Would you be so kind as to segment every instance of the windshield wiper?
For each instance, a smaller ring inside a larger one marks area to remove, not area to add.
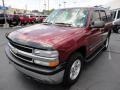
[[[64,25],[70,27],[72,26],[72,24],[66,23],[54,23],[57,25]]]

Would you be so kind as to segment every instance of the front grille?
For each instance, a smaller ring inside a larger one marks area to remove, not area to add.
[[[20,50],[25,52],[32,53],[32,48],[27,47],[13,43],[14,42],[10,42],[11,45],[16,48]]]
[[[13,56],[18,59],[21,60],[29,62],[33,62],[33,59],[27,56],[23,55],[19,54],[21,53],[17,53],[11,49],[14,48],[15,48],[21,51],[28,53],[32,53],[33,49],[28,47],[23,46],[12,42],[9,43],[10,50]]]
[[[32,58],[27,57],[19,54],[16,54],[11,51],[12,55],[16,58],[22,60],[30,62],[32,62]]]
[[[17,56],[27,61],[32,61],[32,58],[27,57],[19,54],[16,54]]]

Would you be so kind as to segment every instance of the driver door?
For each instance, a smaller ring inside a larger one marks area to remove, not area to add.
[[[94,53],[96,49],[100,46],[102,36],[101,38],[101,29],[99,28],[91,28],[88,32],[89,36],[88,37],[88,41],[87,39],[88,43],[88,50],[90,55]],[[93,21],[99,21],[100,19],[100,14],[98,10],[95,10],[93,13],[91,20],[91,24],[95,22]]]

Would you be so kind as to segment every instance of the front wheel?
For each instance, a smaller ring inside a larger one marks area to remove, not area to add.
[[[63,85],[67,86],[70,85],[74,84],[78,79],[80,75],[81,69],[82,71],[83,62],[83,58],[81,54],[80,53],[76,53],[72,55],[69,62],[67,64],[64,75],[63,81]]]

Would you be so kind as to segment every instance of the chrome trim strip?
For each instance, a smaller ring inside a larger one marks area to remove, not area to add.
[[[28,47],[17,44],[14,43],[15,45],[26,48],[33,50],[33,48]],[[10,43],[9,42],[9,44],[10,44]]]
[[[24,61],[26,61],[32,63],[33,63],[33,58],[32,61],[30,61],[26,59],[20,57],[13,53],[11,49],[10,48],[10,52],[16,57]]]

